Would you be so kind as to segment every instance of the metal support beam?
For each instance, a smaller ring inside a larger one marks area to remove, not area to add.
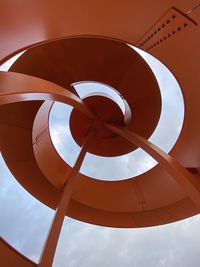
[[[126,127],[121,127],[111,124],[106,124],[106,127],[115,133],[116,133],[125,138],[145,151],[157,161],[174,179],[191,199],[198,210],[200,211],[200,193],[196,187],[194,181],[194,176],[184,167],[178,162],[169,155],[143,137],[138,135],[131,131]]]
[[[64,187],[62,195],[59,203],[49,232],[42,252],[38,266],[41,267],[51,267],[52,265],[56,249],[60,233],[64,219],[73,191],[79,172],[80,169],[86,154],[88,146],[89,146],[94,136],[94,132],[90,131],[82,147],[78,157],[70,175]]]

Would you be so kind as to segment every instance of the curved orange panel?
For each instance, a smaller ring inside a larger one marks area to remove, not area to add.
[[[17,251],[12,247],[4,240],[0,237],[0,252],[1,250],[0,257],[0,261],[2,266],[14,267],[18,266],[23,267],[36,267],[37,265],[37,264],[33,262]]]

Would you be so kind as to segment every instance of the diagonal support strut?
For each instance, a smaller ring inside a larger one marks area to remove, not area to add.
[[[90,130],[81,149],[81,150],[74,166],[65,184],[62,195],[53,219],[52,224],[45,243],[40,259],[38,266],[41,267],[51,267],[52,265],[56,249],[60,233],[66,212],[76,183],[78,175],[86,154],[87,152],[88,147],[92,141],[95,135],[94,131]]]
[[[200,193],[196,187],[193,181],[194,181],[194,176],[184,167],[177,161],[168,154],[166,153],[146,139],[139,135],[133,132],[126,127],[122,127],[112,124],[106,124],[106,128],[118,134],[131,142],[141,148],[156,160],[173,178],[190,198],[193,202],[197,209],[200,211]]]

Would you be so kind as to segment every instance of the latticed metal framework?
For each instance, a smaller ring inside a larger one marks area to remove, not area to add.
[[[2,63],[21,51],[27,50],[15,63],[8,72],[0,72],[0,144],[1,152],[9,169],[24,188],[46,205],[56,210],[54,219],[39,263],[35,264],[17,252],[1,238],[0,245],[0,265],[5,266],[31,266],[50,267],[52,263],[59,235],[65,215],[87,222],[100,225],[116,227],[140,227],[164,224],[185,218],[199,213],[200,205],[200,182],[199,177],[200,155],[199,91],[200,77],[199,73],[200,65],[200,15],[199,0],[153,0],[102,1],[40,0],[31,1],[23,0],[8,1],[2,0],[0,12],[0,59]],[[129,47],[127,43],[142,49],[160,60],[173,72],[180,84],[185,104],[185,117],[182,131],[177,142],[169,155],[148,141],[158,122],[161,110],[161,100],[159,87],[151,70],[139,54]],[[123,155],[135,149],[139,146],[157,161],[158,165],[148,172],[134,178],[121,181],[104,181],[96,180],[79,173],[80,168],[87,152],[106,157]],[[73,169],[62,160],[53,146],[49,131],[49,113],[55,100],[72,106],[73,110],[70,119],[70,127],[73,138],[82,148]],[[97,81],[116,88],[123,98],[125,109],[124,115],[115,100],[106,95],[89,95],[83,99],[79,98],[71,84],[81,81]]]

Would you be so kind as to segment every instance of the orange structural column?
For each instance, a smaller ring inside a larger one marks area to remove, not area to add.
[[[87,151],[87,149],[94,136],[94,132],[90,131],[87,136],[84,144],[83,145],[78,157],[70,175],[68,178],[66,183],[59,203],[56,212],[45,244],[43,250],[38,266],[41,267],[51,267],[52,265],[56,249],[60,233],[66,212],[67,209],[71,198],[74,186],[80,170],[82,164]]]
[[[125,138],[139,147],[140,147],[145,151],[157,161],[175,180],[181,187],[191,199],[199,211],[200,209],[200,193],[196,187],[194,183],[194,176],[185,168],[168,154],[163,151],[155,145],[150,142],[141,136],[138,135],[131,131],[126,127],[120,127],[112,124],[106,124],[106,127],[116,133]]]

